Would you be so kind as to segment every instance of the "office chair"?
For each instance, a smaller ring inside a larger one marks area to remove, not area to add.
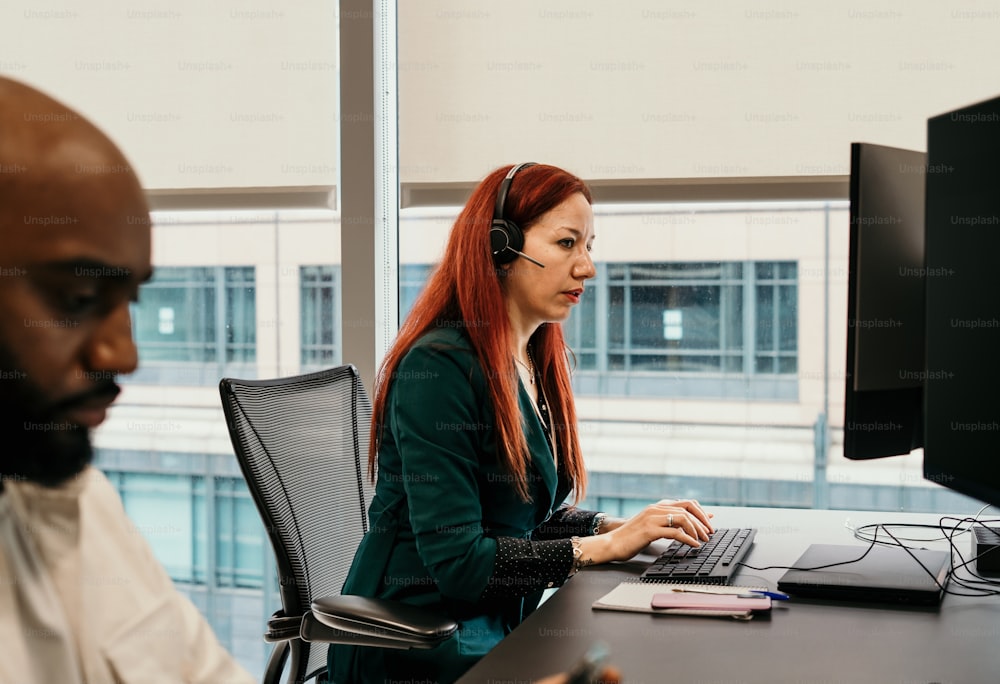
[[[367,529],[367,509],[373,493],[366,468],[372,405],[353,364],[304,375],[266,380],[220,380],[221,399],[235,453],[274,550],[282,608],[269,619],[263,639],[274,644],[263,679],[264,684],[277,684],[290,656],[288,683],[300,683],[318,676],[324,682],[327,648],[311,647],[319,643],[340,643],[397,648],[430,648],[446,640],[458,627],[454,621],[425,609],[394,601],[339,594],[357,547]]]

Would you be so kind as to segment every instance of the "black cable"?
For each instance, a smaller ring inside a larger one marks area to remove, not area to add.
[[[743,562],[736,563],[738,565],[752,570],[759,571],[772,570],[777,569],[788,570],[792,569],[808,571],[820,570],[832,567],[851,564],[858,562],[865,558],[875,545],[873,541],[862,555],[855,559],[806,568],[794,566],[769,566],[759,567],[751,566]]]
[[[857,540],[870,544],[857,559],[804,568],[795,566],[771,566],[757,567],[741,562],[737,565],[754,571],[779,570],[791,570],[816,571],[838,566],[853,564],[863,560],[877,544],[887,547],[897,547],[903,549],[932,579],[945,594],[972,597],[980,597],[1000,595],[1000,578],[992,579],[983,577],[967,567],[981,556],[966,560],[953,539],[957,536],[970,533],[977,524],[995,532],[987,523],[1000,524],[1000,520],[980,520],[979,516],[989,507],[983,507],[974,517],[958,518],[947,516],[940,518],[937,525],[912,523],[873,523],[850,529]],[[914,554],[913,550],[926,550],[925,546],[912,548],[903,542],[920,543],[948,541],[952,563],[942,583]],[[927,539],[898,536],[892,533],[889,527],[898,528],[936,530],[940,532],[941,536]],[[960,578],[956,574],[959,569],[967,571],[976,579]],[[952,582],[962,588],[976,593],[957,592],[947,586]],[[889,537],[892,541],[879,540],[880,531]],[[946,526],[944,521],[955,521],[953,525]],[[960,562],[955,561],[956,554]]]

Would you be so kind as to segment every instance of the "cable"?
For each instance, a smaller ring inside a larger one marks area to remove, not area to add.
[[[972,597],[980,597],[1000,595],[1000,578],[985,578],[968,567],[982,555],[966,560],[955,542],[955,537],[970,533],[977,524],[996,533],[1000,532],[1000,528],[995,529],[989,524],[1000,524],[1000,519],[983,520],[979,518],[990,506],[984,506],[973,517],[959,518],[944,516],[940,518],[937,525],[910,523],[871,523],[854,528],[848,519],[845,524],[857,540],[868,543],[868,547],[855,559],[806,568],[794,566],[771,566],[757,567],[741,562],[737,565],[755,571],[778,570],[789,570],[816,571],[856,563],[864,559],[876,545],[902,548],[925,571],[945,594]],[[952,563],[942,582],[914,554],[914,550],[928,550],[924,547],[912,547],[903,542],[918,544],[942,541],[948,542]],[[928,538],[908,537],[893,533],[890,529],[937,530],[941,535]],[[950,583],[974,593],[965,593],[949,588]],[[957,576],[959,570],[969,573],[973,579]],[[891,540],[880,539],[880,533]]]
[[[774,569],[788,570],[792,569],[810,571],[826,569],[832,567],[851,564],[861,561],[868,555],[875,544],[872,542],[862,555],[855,559],[806,568],[794,566],[773,566],[755,567],[742,562],[737,563],[737,565],[753,570],[757,571],[776,570]]]

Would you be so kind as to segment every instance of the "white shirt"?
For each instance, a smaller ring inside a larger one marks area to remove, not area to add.
[[[255,680],[226,653],[199,612],[176,588],[126,514],[116,491],[98,470],[91,468],[59,488],[47,488],[32,483],[5,481],[0,506],[0,684],[150,684],[187,682],[201,684],[249,684]]]

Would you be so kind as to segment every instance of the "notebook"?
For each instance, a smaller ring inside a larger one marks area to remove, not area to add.
[[[804,570],[810,568],[861,558],[868,547],[859,546],[812,544],[777,583],[778,590],[802,597],[894,604],[937,605],[942,600],[951,567],[951,555],[948,551],[925,550],[911,550],[920,564],[905,549],[875,545],[861,561],[820,570]]]
[[[655,596],[669,593],[675,588],[693,596],[698,595],[709,597],[713,595],[734,596],[755,591],[763,591],[763,587],[656,582],[644,582],[633,579],[622,582],[611,591],[594,602],[591,607],[596,610],[609,610],[669,615],[687,615],[709,617],[724,617],[745,620],[750,619],[759,605],[754,599],[746,599],[748,608],[735,609],[698,609],[690,607],[652,608]],[[771,599],[766,599],[769,608]]]

